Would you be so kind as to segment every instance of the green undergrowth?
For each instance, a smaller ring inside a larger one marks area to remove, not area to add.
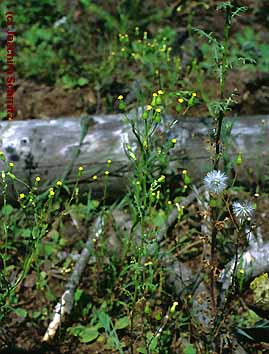
[[[50,86],[60,86],[67,90],[78,88],[89,87],[96,96],[96,104],[85,108],[91,113],[101,109],[106,112],[112,112],[116,110],[115,97],[122,93],[127,96],[130,107],[138,103],[143,104],[150,99],[151,91],[161,87],[168,91],[173,91],[187,87],[192,90],[202,89],[216,99],[216,94],[214,85],[211,92],[200,83],[212,80],[211,61],[214,57],[214,47],[209,43],[201,42],[194,31],[202,16],[215,11],[215,4],[193,1],[176,6],[171,2],[160,1],[157,5],[152,1],[132,1],[120,0],[115,2],[109,1],[102,4],[89,0],[66,4],[62,1],[55,2],[48,0],[40,2],[17,0],[16,5],[15,21],[16,33],[16,72],[20,80],[31,80],[38,83],[44,83]],[[233,66],[237,59],[241,57],[240,68],[243,61],[248,65],[244,67],[249,71],[257,70],[261,72],[269,71],[267,58],[268,46],[266,40],[250,26],[242,25],[240,32],[231,33],[229,66]],[[4,13],[8,2],[2,1],[0,6],[1,22],[5,24]],[[5,70],[5,48],[0,49],[1,64]],[[248,11],[254,18],[258,17],[258,9],[250,7]],[[200,28],[208,33],[212,26],[208,28]],[[216,33],[218,38],[222,33]]]

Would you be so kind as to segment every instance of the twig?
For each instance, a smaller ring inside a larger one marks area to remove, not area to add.
[[[65,291],[60,300],[55,307],[54,312],[54,316],[47,329],[45,334],[42,339],[43,342],[47,342],[53,339],[59,327],[62,322],[65,315],[71,313],[73,306],[74,293],[79,283],[81,277],[90,257],[90,253],[93,248],[93,239],[99,237],[102,232],[103,228],[103,219],[99,216],[94,223],[88,239],[75,266],[72,274],[70,278],[65,287]]]

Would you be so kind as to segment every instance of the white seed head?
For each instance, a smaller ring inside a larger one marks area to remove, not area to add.
[[[226,182],[228,178],[225,174],[218,170],[214,170],[212,171],[207,173],[207,174],[204,178],[204,183],[207,191],[212,192],[218,194],[222,192],[227,186],[227,184]]]
[[[238,219],[240,223],[241,223],[250,218],[253,216],[255,210],[255,206],[250,202],[239,202],[237,201],[232,203],[232,209],[234,214]]]

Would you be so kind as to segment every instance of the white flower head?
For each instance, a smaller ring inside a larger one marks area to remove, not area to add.
[[[232,203],[232,207],[234,215],[237,217],[240,222],[241,223],[250,218],[253,216],[255,210],[255,206],[250,202],[239,202],[237,201]]]
[[[207,173],[207,174],[204,178],[204,183],[207,191],[212,192],[218,194],[222,192],[227,186],[227,184],[226,182],[228,178],[225,174],[218,170],[214,170],[212,171]]]

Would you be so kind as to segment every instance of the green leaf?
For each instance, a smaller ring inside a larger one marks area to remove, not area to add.
[[[13,209],[14,208],[10,205],[8,204],[4,206],[3,205],[2,212],[5,216],[11,215],[10,214],[12,213]]]
[[[195,354],[197,353],[195,348],[192,344],[188,344],[183,350],[183,353],[186,354]]]
[[[154,226],[159,227],[160,227],[164,225],[165,225],[166,219],[166,218],[165,214],[163,210],[161,210],[153,217],[152,221],[154,225]]]
[[[26,229],[22,229],[21,234],[22,237],[26,238],[30,238],[32,233],[31,229],[27,228]]]
[[[73,88],[76,84],[75,80],[71,77],[68,75],[64,75],[61,79],[62,83],[64,88],[68,89]]]
[[[24,318],[28,317],[27,316],[27,311],[25,309],[21,308],[18,308],[14,310],[17,316]]]
[[[85,329],[85,326],[81,325],[76,325],[78,326],[69,327],[67,330],[68,333],[74,336],[79,336],[81,332]]]
[[[147,354],[147,349],[143,347],[138,347],[140,348],[137,348],[138,353],[145,354]]]
[[[40,317],[41,315],[41,311],[33,311],[32,316],[33,319],[36,319]]]
[[[83,290],[78,288],[78,290],[77,288],[74,295],[74,299],[76,303],[79,301],[83,293]]]
[[[154,337],[151,341],[150,344],[149,349],[151,352],[155,350],[157,348],[158,342],[158,337]]]
[[[191,183],[191,179],[188,175],[184,175],[184,181],[185,185],[189,185]]]
[[[177,104],[176,107],[176,112],[179,112],[177,113],[181,112],[183,107],[182,104]]]
[[[94,341],[99,335],[98,329],[97,329],[95,325],[94,327],[87,327],[84,329],[79,333],[80,341],[84,343],[88,343]]]
[[[211,207],[217,207],[218,203],[219,202],[215,199],[210,199],[209,204]]]
[[[128,316],[126,316],[116,320],[115,325],[116,326],[114,326],[116,330],[124,329],[125,328],[129,326],[130,322]]]
[[[77,82],[79,86],[84,86],[88,84],[89,80],[83,77],[79,78]]]
[[[89,6],[91,2],[91,0],[80,0],[80,2],[85,8]]]

